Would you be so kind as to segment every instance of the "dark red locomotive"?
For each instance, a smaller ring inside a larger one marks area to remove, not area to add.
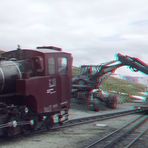
[[[19,49],[12,51],[3,53],[1,56],[0,65],[0,112],[1,116],[0,125],[1,125],[0,130],[1,134],[9,135],[13,135],[30,130],[35,130],[43,128],[50,128],[53,124],[58,123],[62,123],[68,119],[68,110],[70,106],[71,91],[72,67],[72,56],[68,53],[62,52],[60,48],[55,47],[51,46],[45,46],[41,47],[37,47],[37,49]]]

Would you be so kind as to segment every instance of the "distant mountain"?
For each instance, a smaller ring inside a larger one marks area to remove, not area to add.
[[[129,82],[138,83],[146,85],[148,85],[148,77],[137,77],[127,76],[123,76],[123,79],[129,81]]]
[[[138,83],[143,84],[147,86],[148,86],[148,77],[141,77],[131,76],[127,76],[123,75],[113,74],[113,77],[119,78],[127,81],[133,83]]]
[[[0,54],[4,53],[6,51],[0,50]]]
[[[133,83],[126,80],[120,79],[116,77],[117,78],[110,76],[112,77],[110,77],[103,83],[102,88],[103,90],[113,92],[122,93],[134,95],[139,95],[139,92],[145,92],[146,87],[144,86],[146,85],[141,84]]]

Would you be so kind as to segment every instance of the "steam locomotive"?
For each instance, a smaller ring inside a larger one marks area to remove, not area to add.
[[[3,53],[0,58],[0,135],[14,136],[20,133],[23,133],[44,128],[51,128],[55,124],[61,124],[67,120],[68,120],[68,110],[70,106],[71,91],[72,69],[72,57],[70,53],[63,52],[61,48],[50,46],[42,46],[35,49],[21,49],[19,48],[16,50]]]

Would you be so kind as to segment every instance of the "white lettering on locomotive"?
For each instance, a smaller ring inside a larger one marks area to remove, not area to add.
[[[48,87],[49,87],[46,91],[46,93],[51,94],[57,93],[56,92],[56,78],[51,78],[50,80],[49,78]]]
[[[54,108],[58,108],[58,104],[54,104],[53,107]]]
[[[62,105],[67,104],[69,102],[65,101],[60,104]]]

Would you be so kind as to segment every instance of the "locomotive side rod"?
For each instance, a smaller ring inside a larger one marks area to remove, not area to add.
[[[32,120],[28,121],[24,121],[18,122],[15,120],[8,122],[4,124],[2,124],[0,125],[0,129],[4,128],[13,127],[14,128],[18,126],[29,125],[33,125],[34,123],[34,121]]]

